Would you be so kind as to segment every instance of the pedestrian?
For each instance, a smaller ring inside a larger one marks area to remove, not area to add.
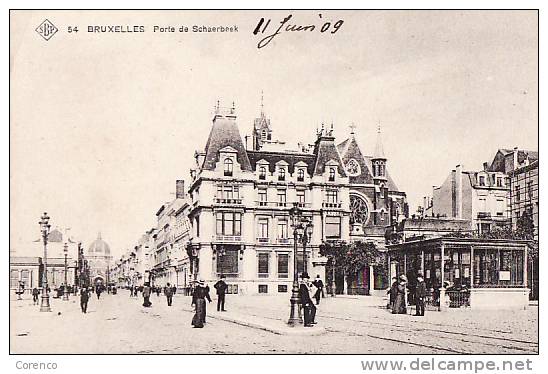
[[[173,295],[175,295],[177,291],[177,288],[174,284],[172,287],[172,291]]]
[[[97,299],[100,299],[100,296],[102,292],[102,288],[101,285],[97,285],[96,287],[96,291]]]
[[[144,299],[143,306],[144,307],[149,307],[153,304],[150,302],[151,288],[149,285],[149,283],[145,283],[145,284],[142,291],[142,295]]]
[[[324,290],[323,292],[324,286],[323,282],[321,279],[319,273],[313,283],[314,287],[316,288],[316,292],[314,293],[314,297],[316,300],[316,305],[319,305],[320,301],[320,297],[325,297],[324,294]]]
[[[155,289],[156,291],[157,297],[159,297],[161,292],[161,289],[158,285]]]
[[[399,282],[397,288],[397,292],[396,297],[392,311],[393,314],[407,314],[406,299],[406,294],[405,296],[406,291],[407,279],[405,275],[401,275],[399,278]]]
[[[80,304],[82,313],[87,313],[88,302],[90,297],[89,291],[88,291],[87,287],[83,287],[80,292]]]
[[[130,288],[130,297],[133,297],[134,295],[134,291],[135,287],[132,285]]]
[[[390,288],[387,292],[388,295],[389,293],[389,301],[388,308],[392,310],[394,307],[395,302],[397,294],[397,290],[398,284],[397,277],[392,277],[392,283]]]
[[[173,293],[173,289],[170,285],[170,283],[167,283],[166,287],[164,289],[164,293],[167,299],[167,303],[169,307],[170,306],[172,305]]]
[[[310,291],[308,283],[310,276],[304,271],[301,276],[301,282],[298,293],[299,297],[299,302],[302,306],[304,310],[304,327],[313,327],[314,324],[316,324],[315,319],[316,312],[316,308],[310,296]]]
[[[417,279],[417,284],[415,292],[416,313],[414,314],[417,316],[424,316],[425,314],[425,305],[426,291],[426,287],[422,274],[418,274]]]
[[[39,291],[37,287],[34,287],[32,291],[33,301],[33,305],[38,305],[38,301]]]
[[[225,297],[228,287],[227,283],[224,281],[225,277],[225,275],[221,275],[221,279],[216,283],[215,283],[214,287],[216,290],[216,294],[218,295],[217,300],[217,311],[226,311],[225,308]]]
[[[206,298],[210,304],[211,300],[209,293],[209,288],[205,284],[204,280],[200,280],[196,286],[192,295],[192,306],[195,306],[195,313],[192,320],[192,324],[194,328],[203,328],[205,322],[206,316],[206,305],[205,300]]]

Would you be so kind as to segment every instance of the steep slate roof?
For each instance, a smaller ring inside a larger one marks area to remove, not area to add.
[[[349,176],[350,183],[365,184],[373,184],[372,165],[372,159],[375,157],[369,156],[364,156],[354,136],[351,136],[337,146],[345,165],[352,157],[359,163],[361,170],[361,175],[353,177]],[[389,173],[386,169],[387,187],[389,191],[398,192],[399,190]]]
[[[216,115],[209,135],[205,149],[205,158],[202,167],[207,170],[215,170],[215,165],[219,160],[219,151],[228,146],[233,147],[237,152],[237,160],[240,165],[242,170],[250,171],[252,170],[250,162],[241,137],[234,117]]]
[[[363,184],[373,184],[373,177],[371,171],[371,161],[366,159],[362,153],[360,149],[354,136],[350,137],[337,146],[340,153],[345,166],[350,159],[355,159],[358,163],[360,167],[361,171],[360,175],[356,176],[349,176],[350,183]]]
[[[257,151],[249,150],[247,152],[253,170],[256,170],[256,163],[263,159],[269,163],[269,170],[271,173],[275,171],[276,163],[282,160],[288,162],[288,172],[293,175],[295,168],[295,164],[301,161],[307,164],[307,171],[309,175],[312,175],[314,168],[315,155],[303,153],[280,152]]]
[[[496,154],[488,169],[490,171],[497,171],[507,173],[513,169],[513,149],[499,149]],[[518,150],[518,163],[522,163],[528,156],[530,162],[533,162],[539,158],[538,151]],[[512,159],[507,162],[507,158],[511,158]]]
[[[323,175],[325,168],[325,164],[331,160],[337,162],[339,175],[343,177],[347,177],[345,169],[334,141],[335,137],[322,135],[318,139],[315,144],[314,153],[316,156],[316,160],[314,170],[314,175]]]

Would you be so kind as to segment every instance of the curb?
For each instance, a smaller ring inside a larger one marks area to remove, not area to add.
[[[214,314],[208,314],[206,318],[210,318],[227,322],[268,332],[278,335],[288,335],[315,336],[323,334],[328,331],[323,327],[317,327],[317,324],[314,328],[310,328],[298,327],[294,328],[283,325],[279,327],[269,326],[262,324],[254,322],[243,320],[236,318],[227,316],[223,316]],[[194,309],[188,309],[184,308],[183,310],[190,312],[194,312]],[[278,323],[283,324],[283,321],[279,320],[274,320]]]

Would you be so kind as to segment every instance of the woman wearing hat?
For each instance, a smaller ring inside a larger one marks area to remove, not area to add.
[[[196,328],[203,328],[205,322],[206,312],[206,307],[205,298],[211,303],[211,299],[209,293],[209,287],[206,287],[204,281],[200,279],[195,287],[192,296],[192,305],[195,306],[195,314],[192,320],[192,325]]]
[[[399,283],[397,287],[397,291],[395,300],[392,311],[393,314],[406,314],[407,312],[406,303],[406,299],[405,295],[406,291],[407,279],[405,275],[401,275],[399,278]]]

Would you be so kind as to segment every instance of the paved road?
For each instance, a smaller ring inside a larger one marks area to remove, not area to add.
[[[87,314],[81,314],[75,296],[68,302],[52,300],[53,313],[40,313],[30,300],[12,301],[10,307],[11,316],[10,349],[12,353],[309,353],[513,353],[525,354],[538,352],[537,332],[538,308],[534,307],[526,311],[512,312],[492,312],[454,311],[443,313],[430,313],[424,318],[403,315],[393,316],[378,306],[380,299],[369,298],[353,299],[339,298],[323,300],[318,311],[318,322],[327,329],[325,333],[317,336],[280,335],[209,317],[205,329],[193,329],[191,325],[190,297],[177,296],[172,307],[167,307],[164,297],[152,297],[153,307],[149,309],[141,308],[142,299],[130,299],[127,292],[123,291],[117,295],[103,295],[100,300],[92,299]],[[286,319],[288,312],[287,297],[229,296],[227,300],[228,312],[221,315],[229,320],[231,316],[268,319],[275,321]],[[208,312],[211,317],[220,316],[211,303]]]

